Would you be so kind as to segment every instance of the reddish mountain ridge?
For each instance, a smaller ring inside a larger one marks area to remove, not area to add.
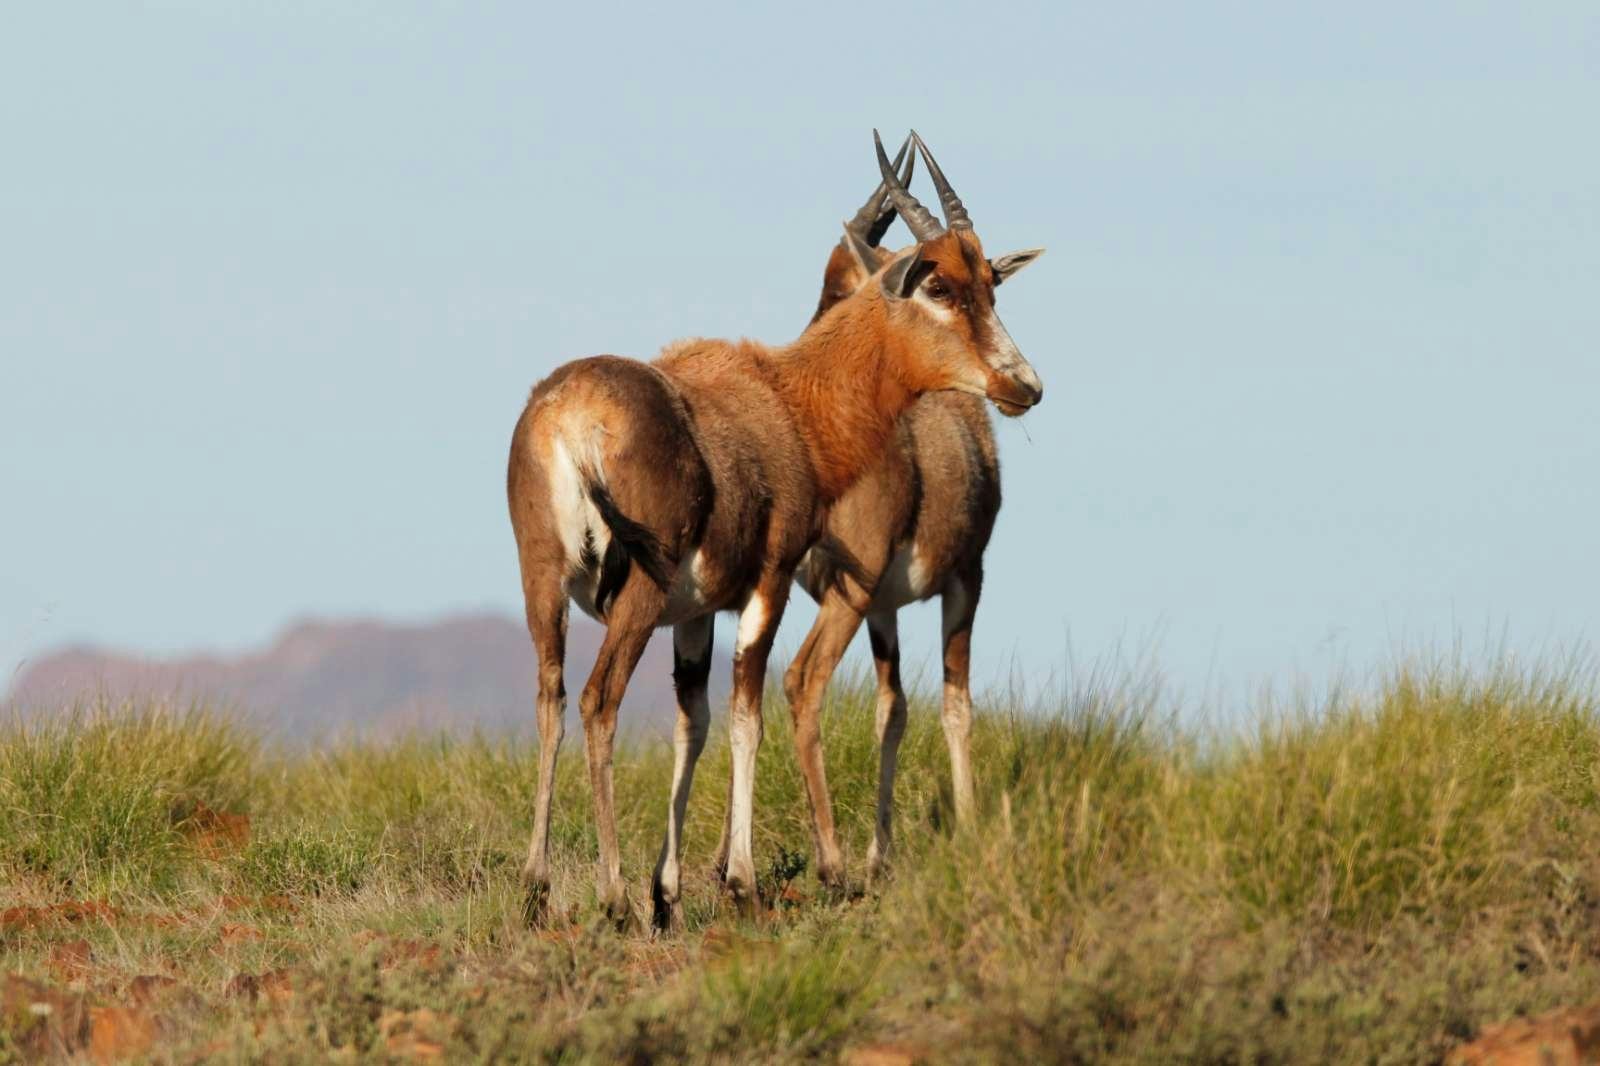
[[[291,741],[312,741],[349,733],[386,735],[406,730],[535,731],[536,656],[524,626],[501,615],[472,615],[413,625],[366,620],[301,622],[290,627],[266,649],[231,657],[201,654],[174,658],[143,657],[84,647],[67,648],[26,662],[8,693],[7,702],[28,712],[46,712],[103,695],[115,700],[145,697],[208,700],[240,711],[269,732]],[[653,638],[634,675],[618,721],[624,732],[670,734],[675,713],[670,632],[661,631]],[[567,657],[568,733],[578,728],[576,702],[603,635],[602,627],[575,613],[570,625]],[[713,665],[713,697],[726,692],[730,664],[719,652]]]

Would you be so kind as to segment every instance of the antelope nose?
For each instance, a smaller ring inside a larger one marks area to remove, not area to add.
[[[1043,393],[1043,384],[1037,374],[1029,364],[1023,363],[1014,376],[1014,380],[1019,389],[1027,396],[1027,405],[1031,407],[1037,404],[1041,401]]]

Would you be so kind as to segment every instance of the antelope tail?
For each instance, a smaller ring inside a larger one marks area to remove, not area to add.
[[[594,454],[592,462],[578,462],[577,466],[584,493],[611,534],[600,564],[600,577],[595,597],[595,609],[603,617],[609,604],[621,590],[633,565],[638,564],[652,582],[665,591],[670,583],[664,549],[659,539],[653,531],[623,513],[607,487],[598,454]]]

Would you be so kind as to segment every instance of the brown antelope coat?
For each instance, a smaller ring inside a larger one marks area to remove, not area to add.
[[[529,629],[540,659],[539,721],[541,750],[534,830],[525,875],[533,917],[541,914],[548,891],[548,822],[565,697],[562,671],[568,598],[606,624],[607,632],[580,701],[600,846],[599,895],[614,918],[627,913],[613,813],[611,756],[621,695],[652,629],[673,625],[679,707],[673,784],[667,831],[652,886],[657,924],[669,924],[679,914],[681,829],[693,773],[710,718],[704,691],[715,611],[738,611],[730,732],[734,760],[725,879],[738,901],[752,903],[755,883],[751,836],[755,755],[762,735],[761,698],[766,662],[795,569],[819,533],[826,510],[879,458],[896,432],[896,419],[924,392],[959,388],[1023,408],[1038,402],[1043,388],[993,313],[993,271],[970,227],[942,230],[935,222],[912,248],[878,263],[858,248],[862,271],[873,279],[830,307],[789,347],[695,339],[673,345],[651,364],[603,355],[566,364],[535,387],[514,433],[508,466],[508,497],[521,566]],[[927,213],[900,186],[890,186],[899,206]],[[895,181],[880,145],[879,159],[886,184]]]

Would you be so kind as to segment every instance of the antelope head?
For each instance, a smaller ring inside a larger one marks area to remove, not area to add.
[[[822,290],[812,322],[816,322],[831,308],[851,295],[893,255],[878,245],[896,217],[896,209],[890,201],[887,183],[881,182],[853,218],[844,223],[845,236],[834,246],[825,268]],[[908,136],[893,161],[901,186],[908,186],[913,176],[916,157],[914,153],[907,157],[912,141]]]
[[[1004,414],[1016,417],[1039,402],[1044,385],[1009,335],[995,311],[995,288],[1041,255],[1042,247],[1014,252],[991,259],[986,256],[967,211],[920,137],[913,130],[908,139],[922,158],[938,193],[945,221],[942,225],[909,191],[874,130],[874,137],[886,207],[874,196],[846,229],[841,246],[857,272],[857,284],[876,277],[892,334],[904,339],[897,352],[898,368],[908,386],[919,392],[949,389],[985,396]],[[876,245],[896,213],[904,219],[918,243],[896,253],[886,253]],[[836,292],[854,292],[841,284],[853,275],[841,270],[836,277],[832,260],[821,301],[826,304]],[[870,208],[874,222],[864,226],[859,222]]]

